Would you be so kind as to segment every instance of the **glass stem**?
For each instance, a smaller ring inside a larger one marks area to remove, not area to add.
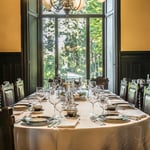
[[[56,114],[56,104],[54,104],[54,117]]]
[[[92,103],[92,112],[94,115],[94,103]]]

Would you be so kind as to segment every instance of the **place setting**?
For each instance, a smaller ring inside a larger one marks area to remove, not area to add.
[[[30,109],[30,113],[33,114],[38,114],[43,113],[44,110],[42,105],[39,103],[33,103],[31,108]]]
[[[26,111],[31,108],[31,103],[27,102],[20,102],[16,103],[13,107],[13,114],[15,115],[19,115],[25,111]]]
[[[107,97],[103,98],[105,97],[100,97],[99,101],[97,102],[96,102],[99,107],[99,112],[97,109],[97,114],[96,112],[95,114],[93,109],[91,114],[90,112],[90,120],[95,123],[101,126],[103,125],[112,124],[120,124],[129,123],[130,121],[130,119],[124,115],[123,115],[116,109],[116,105],[109,104],[108,98]],[[94,105],[93,103],[92,105]]]
[[[27,115],[29,116],[24,116],[21,121],[22,121],[22,125],[33,126],[45,126],[49,124],[50,124],[53,119],[53,117],[47,116],[43,116],[41,115],[37,116]]]

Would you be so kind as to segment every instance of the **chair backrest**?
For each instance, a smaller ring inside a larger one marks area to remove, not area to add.
[[[96,84],[99,85],[104,85],[104,89],[108,89],[108,85],[109,81],[108,78],[102,77],[97,77],[96,80]]]
[[[5,83],[4,81],[0,88],[0,92],[2,96],[2,105],[5,106],[10,106],[14,104],[15,102],[14,88],[14,84],[13,83],[9,83],[9,81],[5,81]]]
[[[144,87],[144,91],[143,100],[143,111],[148,114],[150,115],[150,87]]]
[[[127,100],[128,84],[128,81],[124,79],[122,79],[120,83],[120,93],[119,94],[122,99]]]
[[[138,94],[138,89],[139,87],[137,83],[133,81],[128,83],[128,88],[127,101],[130,103],[136,105],[134,106],[138,108],[139,107]]]
[[[143,99],[144,89],[145,85],[147,88],[147,84],[145,80],[146,79],[137,79],[137,82],[139,86],[138,93],[139,107],[139,109],[143,110]]]
[[[22,79],[18,78],[16,82],[15,83],[15,92],[16,100],[18,101],[24,98],[25,96],[24,87],[24,83]]]
[[[13,130],[15,119],[12,112],[12,108],[10,107],[2,107],[4,108],[0,109],[0,149],[3,150],[14,150],[14,141]]]

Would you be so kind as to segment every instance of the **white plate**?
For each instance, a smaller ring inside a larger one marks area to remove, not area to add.
[[[25,125],[36,126],[41,126],[49,124],[48,123],[48,119],[45,117],[26,117],[22,119],[22,120]]]

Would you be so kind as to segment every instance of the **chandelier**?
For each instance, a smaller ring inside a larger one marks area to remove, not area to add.
[[[57,12],[58,12],[63,9],[66,14],[69,14],[70,9],[71,10],[78,11],[76,10],[81,10],[84,6],[85,0],[42,0],[43,2],[43,4],[46,9],[47,10],[51,10],[52,8]],[[106,1],[104,0],[98,0],[96,1],[102,2]]]

